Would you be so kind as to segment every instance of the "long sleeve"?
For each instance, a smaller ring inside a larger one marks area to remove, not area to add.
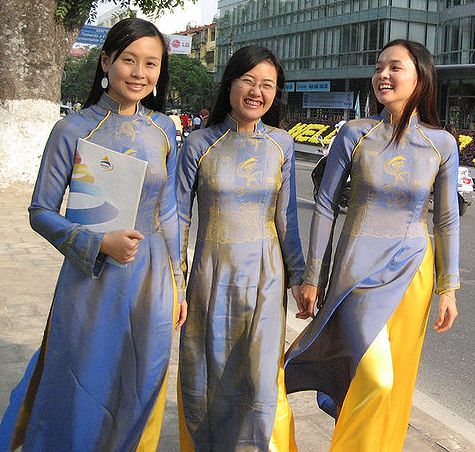
[[[301,284],[305,267],[300,238],[299,234],[296,197],[295,162],[295,155],[294,151],[293,140],[290,140],[290,144],[287,148],[284,154],[284,162],[282,168],[282,184],[278,194],[276,210],[276,226],[281,246],[288,283],[288,287]]]
[[[191,222],[193,203],[195,197],[198,168],[198,158],[197,153],[193,146],[193,133],[185,142],[180,155],[177,170],[177,200],[180,235],[181,267],[186,280],[188,270],[187,253],[189,237],[189,231]]]
[[[30,222],[32,228],[46,239],[56,248],[71,262],[89,276],[98,277],[105,263],[106,256],[99,251],[103,237],[102,233],[93,232],[78,224],[71,222],[59,213],[65,191],[69,183],[74,162],[74,157],[78,138],[80,134],[76,127],[64,118],[56,124],[51,133],[45,148],[30,207],[29,206]]]
[[[351,135],[349,126],[345,125],[341,129],[335,139],[329,154],[322,182],[319,191],[312,218],[310,233],[310,239],[307,262],[304,278],[305,283],[323,288],[327,286],[331,257],[334,228],[339,209],[338,201],[342,187],[348,177],[351,167],[351,153],[356,143],[355,139]]]
[[[170,127],[167,130],[167,137],[170,144],[170,149],[168,154],[166,163],[167,171],[167,181],[160,195],[159,206],[159,214],[161,229],[163,233],[172,265],[178,292],[178,300],[182,302],[185,298],[185,281],[181,267],[180,256],[180,244],[177,209],[176,184],[176,143],[174,126],[170,123]]]
[[[454,139],[450,136],[450,141],[447,145],[446,151],[442,155],[442,159],[439,171],[435,180],[434,189],[434,212],[433,216],[434,228],[436,273],[436,292],[440,294],[460,287],[459,276],[459,215],[457,189],[458,169],[458,152],[457,145]]]

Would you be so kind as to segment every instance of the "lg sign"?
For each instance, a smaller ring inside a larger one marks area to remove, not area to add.
[[[169,52],[171,53],[190,54],[191,48],[191,36],[173,35],[169,35]]]

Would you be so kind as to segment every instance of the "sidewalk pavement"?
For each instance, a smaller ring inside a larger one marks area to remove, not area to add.
[[[0,190],[0,234],[2,238],[0,245],[0,417],[7,406],[10,392],[21,376],[32,354],[40,344],[56,281],[63,257],[45,240],[29,228],[27,208],[32,190],[32,186],[17,184]],[[317,408],[313,391],[289,395],[289,399],[295,418],[297,440],[300,452],[323,452],[328,450],[334,421]],[[475,450],[475,445],[453,432],[426,413],[414,408],[404,450],[406,452],[453,451],[453,452]],[[178,334],[175,334],[170,367],[166,409],[159,452],[179,452],[176,387]],[[304,324],[288,320],[286,343],[290,344]]]

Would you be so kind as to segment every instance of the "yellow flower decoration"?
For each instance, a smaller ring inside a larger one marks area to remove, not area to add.
[[[461,151],[471,143],[472,143],[473,139],[473,137],[468,135],[459,135],[459,147],[460,151]]]
[[[298,123],[289,130],[289,134],[293,137],[295,141],[304,143],[306,142],[316,144],[320,143],[319,142],[318,136],[322,135],[331,127],[327,125],[312,123],[313,124]],[[335,129],[323,138],[324,143],[327,144],[332,136],[336,133]]]

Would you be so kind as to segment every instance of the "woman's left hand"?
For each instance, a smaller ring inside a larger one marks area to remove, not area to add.
[[[456,303],[455,292],[448,292],[440,295],[439,305],[438,312],[438,317],[433,326],[434,330],[438,333],[442,333],[448,331],[452,326],[455,320],[458,316],[458,312]]]
[[[177,320],[175,327],[176,330],[179,330],[184,323],[187,317],[187,302],[184,300],[179,303],[178,307]]]
[[[291,291],[292,295],[296,302],[298,310],[300,314],[306,311],[306,308],[303,302],[303,301],[301,293],[301,287],[300,285],[296,285],[291,287]]]

